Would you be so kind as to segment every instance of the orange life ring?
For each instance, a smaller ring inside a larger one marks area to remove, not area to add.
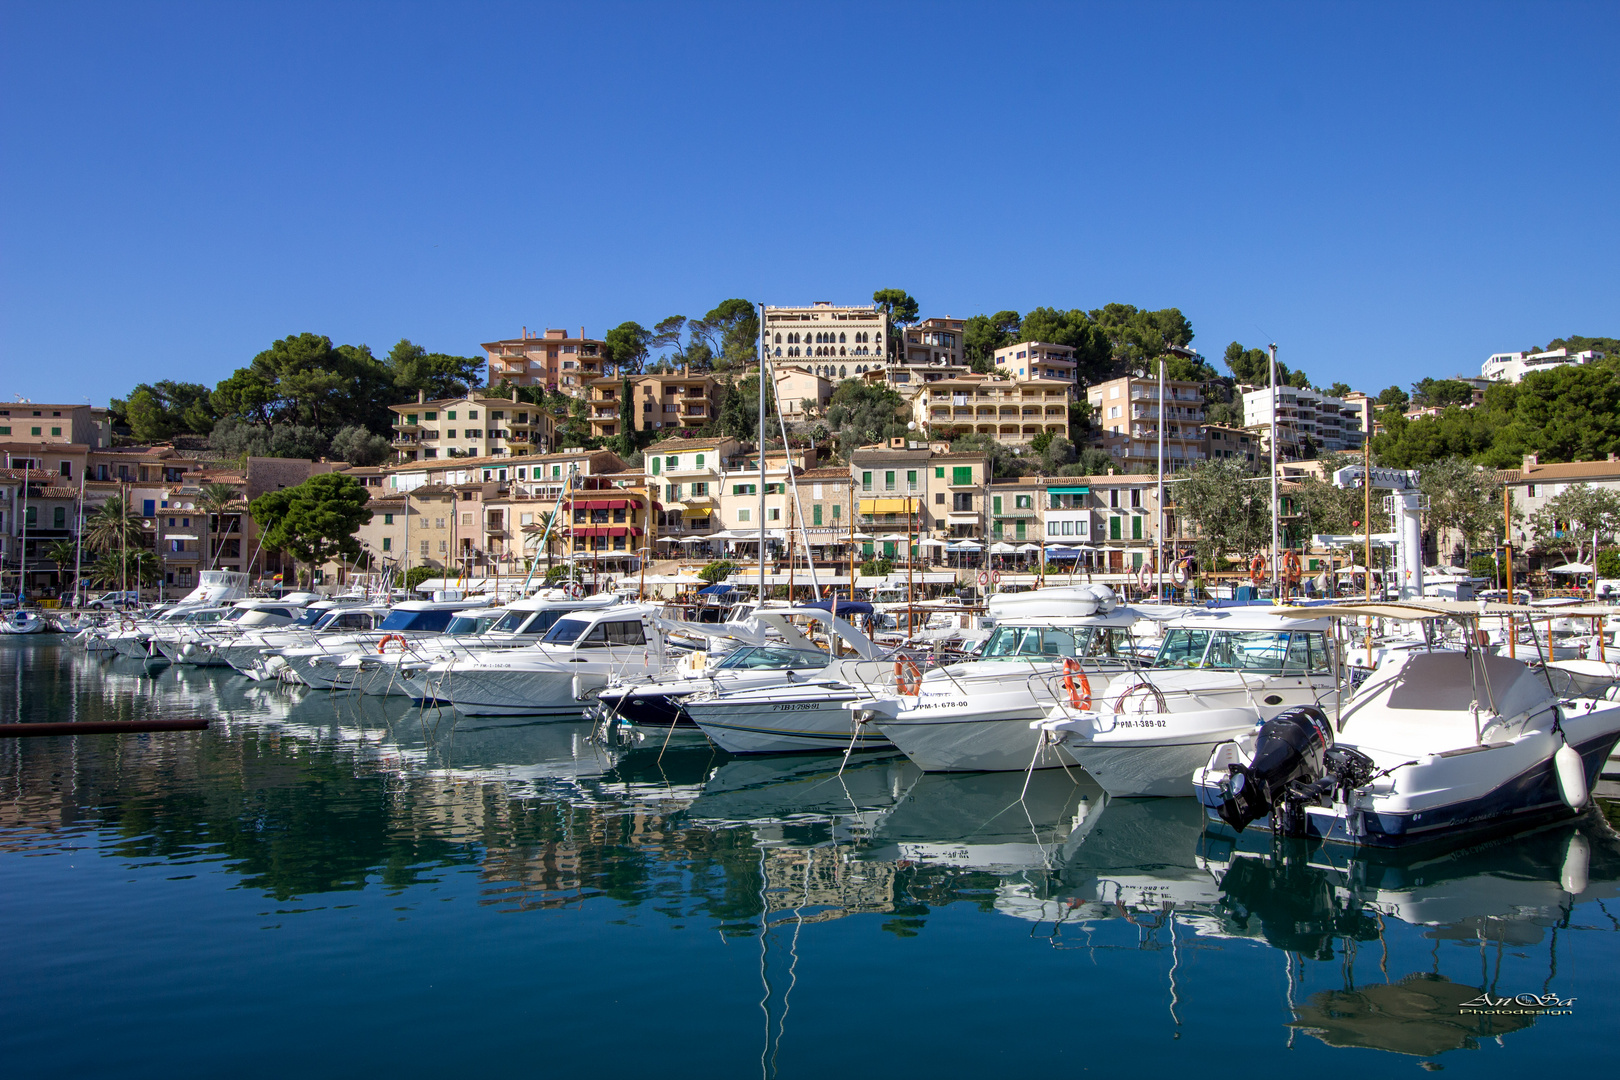
[[[377,650],[378,654],[385,653],[387,643],[392,640],[400,642],[402,649],[408,644],[407,640],[403,635],[390,633],[385,635],[379,640]]]
[[[1283,555],[1283,576],[1289,583],[1297,583],[1300,579],[1302,571],[1300,559],[1296,551],[1290,550]]]
[[[1251,583],[1257,586],[1265,581],[1266,560],[1263,555],[1257,554],[1250,563],[1250,577]]]
[[[992,583],[999,584],[1001,578],[1001,574],[999,570],[992,570],[990,573],[990,579]]]
[[[1071,706],[1078,711],[1088,710],[1093,702],[1088,676],[1077,658],[1069,657],[1064,659],[1064,684],[1069,696]]]
[[[897,689],[902,696],[920,694],[920,685],[922,678],[922,672],[915,662],[909,659],[895,661],[894,670]]]

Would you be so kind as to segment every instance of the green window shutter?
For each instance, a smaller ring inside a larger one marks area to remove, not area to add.
[[[823,524],[823,508],[821,504],[813,504],[813,525],[820,526]]]
[[[705,463],[705,455],[701,454],[697,454],[695,460],[695,465],[698,467],[702,467]]]
[[[832,520],[835,522],[839,521],[841,517],[841,505],[836,503],[832,504]]]
[[[1141,539],[1143,534],[1142,525],[1143,519],[1139,516],[1133,516],[1132,521],[1132,539]]]
[[[393,514],[384,514],[384,525],[393,525]]]
[[[665,465],[666,471],[672,469],[678,468],[678,455],[668,455],[665,460]]]
[[[907,470],[907,484],[913,486],[917,483],[917,470]]]
[[[953,468],[952,484],[956,485],[972,485],[972,470],[971,466],[961,466]]]
[[[660,458],[654,455],[651,460],[651,471],[652,475],[656,476],[660,474]]]
[[[935,479],[944,479],[944,467],[935,467]]]
[[[862,474],[862,485],[864,490],[870,490],[872,486],[872,477],[873,475],[871,471],[864,471]]]
[[[1018,519],[1015,524],[1015,529],[1016,539],[1022,540],[1026,538],[1026,519]]]
[[[407,424],[412,425],[417,424],[417,414],[407,414],[406,419]]]
[[[1002,514],[1003,510],[1002,503],[1002,496],[997,496],[993,497],[993,513],[998,516]]]
[[[1114,540],[1118,540],[1122,538],[1121,522],[1121,517],[1115,516],[1110,519],[1109,530],[1110,539]]]
[[[885,471],[885,485],[886,489],[891,489],[895,486],[896,472],[892,470]]]

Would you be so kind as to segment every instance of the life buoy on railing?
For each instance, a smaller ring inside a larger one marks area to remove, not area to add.
[[[1301,577],[1302,572],[1299,555],[1294,550],[1288,550],[1283,557],[1283,577],[1289,584],[1297,584]]]
[[[922,671],[915,662],[909,659],[895,661],[894,670],[897,689],[902,696],[919,694],[922,677]]]
[[[377,652],[380,654],[385,653],[388,642],[393,641],[397,641],[400,643],[402,652],[407,644],[407,640],[403,635],[390,633],[385,635],[378,641]]]
[[[566,587],[566,593],[571,598],[578,599],[584,597],[584,587],[578,582],[570,582]]]
[[[978,583],[981,587],[990,585],[991,577],[989,573],[985,571],[981,571],[977,577]]]
[[[1153,572],[1152,564],[1148,562],[1144,562],[1138,569],[1136,575],[1138,586],[1143,589],[1147,589],[1152,584]]]
[[[1174,584],[1179,587],[1187,585],[1190,579],[1190,568],[1185,558],[1174,563],[1171,569],[1171,579]]]
[[[1092,702],[1092,695],[1088,676],[1077,658],[1070,657],[1064,659],[1064,685],[1069,697],[1071,706],[1078,711],[1089,710]]]
[[[1250,577],[1251,583],[1257,586],[1263,583],[1266,579],[1266,560],[1264,555],[1256,554],[1250,563]]]
[[[999,570],[992,570],[990,573],[990,581],[995,584],[999,584],[1001,578],[1001,574]]]

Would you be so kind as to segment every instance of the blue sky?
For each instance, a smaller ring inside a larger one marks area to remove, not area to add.
[[[1124,303],[1184,310],[1206,355],[1274,340],[1289,366],[1365,389],[1476,370],[1486,355],[1572,333],[1620,335],[1620,265],[1616,262],[1620,4],[1588,4],[472,4],[2,3],[0,26],[0,395],[100,402],[159,377],[214,383],[280,336],[309,330],[384,353],[403,336],[437,351],[474,355],[480,342],[544,326],[583,327],[594,337],[622,321],[702,314],[720,300],[868,302],[875,287],[907,288],[929,316]]]

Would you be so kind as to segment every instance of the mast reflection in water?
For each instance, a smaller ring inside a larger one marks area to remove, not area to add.
[[[216,721],[207,732],[0,741],[0,916],[8,929],[0,1053],[16,1075],[429,1071],[479,1068],[706,1076],[949,1075],[1012,1067],[1207,1072],[1214,1054],[1252,1070],[1428,1064],[1505,1075],[1544,1061],[1603,1067],[1608,1011],[1620,988],[1620,850],[1605,801],[1573,824],[1409,864],[1371,861],[1329,848],[1240,849],[1205,834],[1193,800],[1110,800],[1081,773],[922,775],[900,756],[733,758],[702,744],[602,749],[585,723],[482,722],[389,699],[249,683],[225,669],[146,668],[44,638],[0,642],[0,715],[8,722],[198,716]],[[1573,1003],[1564,1009],[1469,1005],[1533,995]]]

